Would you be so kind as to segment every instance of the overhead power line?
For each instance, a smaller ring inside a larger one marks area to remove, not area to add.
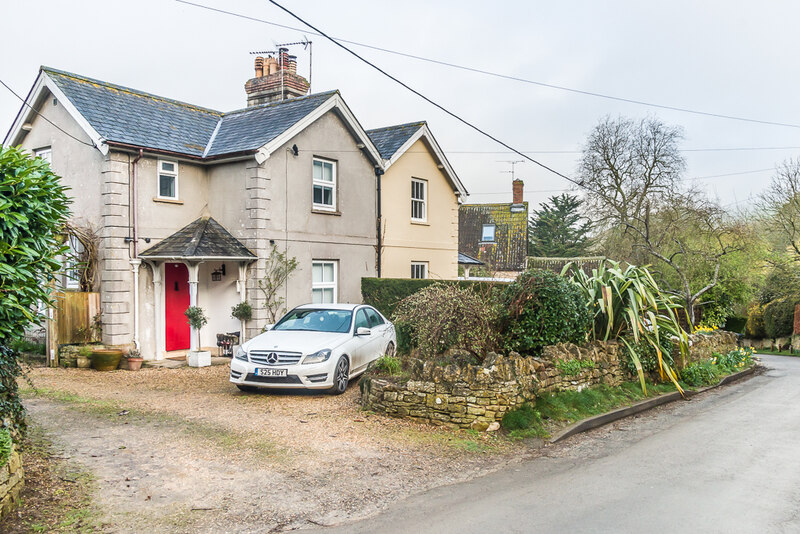
[[[46,121],[66,135],[82,144],[95,148],[95,145],[91,143],[88,143],[76,137],[65,130],[46,117],[37,110],[27,103],[27,101],[18,94],[1,79],[0,78],[0,83],[18,99],[40,117]]]
[[[271,3],[318,33],[322,36],[379,72],[440,110],[459,121],[465,125],[538,166],[568,181],[577,185],[577,181],[555,170],[527,155],[514,148],[453,112],[429,98],[394,76],[390,74],[323,32],[291,11],[272,0],[267,0]]]
[[[302,29],[254,17],[185,0],[174,0],[180,3],[240,18],[298,32],[304,32],[327,38],[335,42],[340,42],[443,66],[513,81],[599,98],[656,108],[710,117],[783,127],[800,128],[799,124],[784,123],[710,112],[675,106],[661,104],[635,99],[611,95],[563,86],[485,70],[385,48],[336,37],[332,38],[316,30],[316,33]],[[275,4],[298,20],[303,21],[290,12],[279,5]]]

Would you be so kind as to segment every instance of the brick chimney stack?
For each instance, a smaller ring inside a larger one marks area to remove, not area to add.
[[[524,182],[520,179],[516,179],[512,181],[513,200],[513,204],[523,204],[523,192]]]
[[[303,77],[297,74],[297,65],[296,56],[289,56],[287,48],[281,48],[278,53],[278,57],[269,56],[265,58],[261,56],[255,57],[255,77],[247,81],[245,85],[248,107],[266,103],[304,96],[308,93],[310,86],[308,81]]]

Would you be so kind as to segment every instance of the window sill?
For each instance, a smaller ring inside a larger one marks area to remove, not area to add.
[[[343,214],[339,211],[326,210],[317,208],[312,208],[311,213],[320,214],[325,215],[340,216]]]
[[[494,245],[498,243],[495,241],[479,241],[479,245]]]
[[[411,224],[418,225],[426,226],[430,226],[430,222],[429,224],[426,220],[417,220],[411,219]]]
[[[182,200],[165,198],[155,197],[153,199],[154,202],[181,205],[185,203]]]

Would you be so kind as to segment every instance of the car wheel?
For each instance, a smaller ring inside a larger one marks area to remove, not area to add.
[[[335,368],[333,380],[333,385],[330,391],[333,394],[338,395],[344,393],[347,388],[349,380],[349,362],[346,356],[341,356],[338,361]]]
[[[245,392],[255,392],[259,389],[253,386],[243,385],[241,385],[237,384],[236,386],[240,391]]]
[[[391,357],[395,356],[395,347],[394,343],[390,341],[386,348],[385,353],[386,357]]]

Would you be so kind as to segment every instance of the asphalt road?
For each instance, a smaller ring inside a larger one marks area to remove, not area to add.
[[[596,430],[546,449],[543,456],[463,484],[437,488],[393,505],[381,515],[339,527],[321,530],[326,533],[421,533],[566,532],[570,533],[621,532],[785,533],[800,532],[800,357],[762,356],[767,373]]]

